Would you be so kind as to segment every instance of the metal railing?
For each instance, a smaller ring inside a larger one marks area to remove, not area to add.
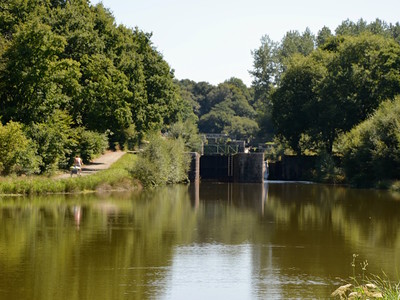
[[[215,154],[226,155],[233,154],[237,154],[239,151],[239,147],[238,145],[220,144],[207,144],[209,145],[204,145],[204,154],[206,155]]]

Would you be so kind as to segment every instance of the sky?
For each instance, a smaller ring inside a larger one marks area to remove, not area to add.
[[[191,0],[91,0],[92,5],[102,2],[104,6],[110,10],[114,16],[117,24],[122,24],[131,28],[137,27],[142,30],[153,34],[152,39],[153,44],[175,72],[175,78],[180,79],[190,79],[197,82],[204,81],[217,85],[232,77],[240,78],[246,85],[250,86],[253,79],[248,71],[253,68],[253,59],[251,51],[260,47],[262,36],[267,35],[274,41],[280,42],[284,36],[286,32],[296,30],[303,33],[307,27],[316,35],[322,27],[327,26],[334,32],[337,26],[347,19],[356,23],[361,18],[368,22],[372,22],[377,18],[388,23],[400,22],[400,0],[334,0],[329,1],[315,0]]]

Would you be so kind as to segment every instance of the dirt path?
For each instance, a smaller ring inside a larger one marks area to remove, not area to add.
[[[127,152],[119,151],[109,151],[107,152],[101,156],[95,159],[88,164],[83,165],[82,169],[81,176],[85,176],[93,174],[97,172],[98,171],[107,169],[115,162]],[[66,173],[58,175],[54,178],[58,179],[61,178],[67,178],[71,176],[70,173]],[[74,178],[77,175],[73,175]]]

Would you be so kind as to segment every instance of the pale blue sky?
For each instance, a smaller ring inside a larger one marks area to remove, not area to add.
[[[330,1],[316,0],[288,0],[284,1],[254,0],[104,0],[91,0],[92,5],[100,2],[112,12],[118,23],[133,28],[137,26],[144,31],[153,33],[152,40],[158,51],[163,54],[164,58],[175,71],[175,76],[179,79],[191,79],[198,82],[203,80],[215,85],[233,77],[241,78],[249,87],[252,79],[247,71],[252,69],[253,60],[250,51],[259,47],[261,37],[267,33],[273,41],[280,41],[287,31],[294,30],[302,32],[308,27],[315,35],[323,26],[327,26],[333,31],[342,21],[349,19],[355,22],[362,18],[368,22],[373,21],[378,18],[389,23],[400,22],[400,0],[334,0]]]

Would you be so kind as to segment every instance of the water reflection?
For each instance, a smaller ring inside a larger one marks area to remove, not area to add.
[[[0,198],[0,299],[122,299],[181,299],[228,298],[232,299],[277,298],[327,298],[339,282],[338,277],[346,279],[353,273],[350,264],[353,253],[358,253],[360,260],[369,260],[368,272],[380,273],[382,269],[392,278],[397,278],[400,258],[400,203],[395,195],[385,192],[349,189],[337,187],[296,183],[270,183],[261,184],[227,184],[203,183],[199,185],[166,187],[138,194],[114,194],[20,198]]]

